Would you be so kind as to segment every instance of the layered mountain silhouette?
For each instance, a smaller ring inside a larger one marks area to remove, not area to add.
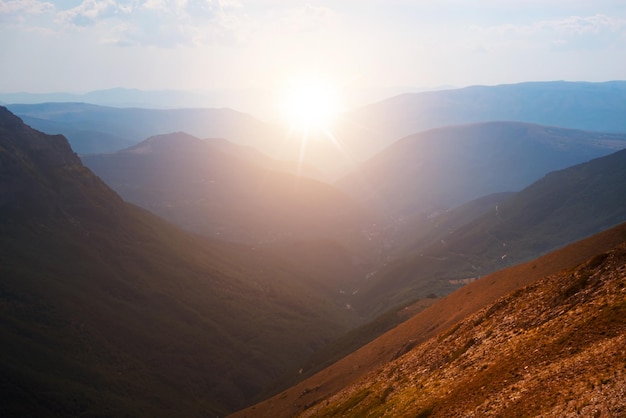
[[[239,144],[262,148],[264,142],[269,141],[277,135],[272,128],[249,115],[229,109],[160,109],[120,108],[94,105],[83,103],[45,103],[39,104],[9,105],[9,109],[34,128],[50,134],[62,134],[67,137],[73,149],[80,154],[112,152],[134,145],[151,136],[173,132],[183,131],[201,138],[226,138]]]
[[[616,227],[527,263],[494,273],[468,285],[434,304],[399,326],[312,377],[270,399],[232,415],[236,417],[344,416],[443,416],[496,415],[508,416],[539,415],[595,415],[619,416],[624,409],[624,340],[626,336],[624,294],[626,283],[626,225]]]
[[[27,126],[5,108],[0,108],[0,315],[1,326],[0,387],[3,394],[0,415],[8,417],[37,416],[200,416],[221,414],[243,407],[280,375],[297,372],[297,367],[311,352],[349,329],[356,320],[340,301],[328,298],[330,284],[312,271],[304,271],[295,262],[258,249],[222,243],[192,235],[123,200],[82,164],[63,136],[48,136]]]
[[[337,129],[337,136],[344,139],[349,148],[353,148],[360,158],[368,158],[405,136],[431,129],[445,126],[493,121],[514,121],[584,130],[614,132],[626,132],[626,123],[622,115],[626,114],[626,81],[616,81],[599,83],[552,81],[490,86],[473,86],[465,88],[403,94],[363,107],[345,115],[343,123]]]
[[[577,83],[553,82],[459,89],[399,96],[350,113],[330,132],[287,136],[249,116],[226,109],[119,109],[75,103],[10,106],[28,123],[50,133],[67,133],[71,138],[38,132],[0,106],[0,341],[0,416],[222,416],[299,382],[284,392],[239,412],[234,416],[447,416],[490,415],[619,416],[624,410],[626,249],[626,167],[625,82]],[[354,171],[333,186],[308,178],[349,168]],[[293,160],[285,163],[258,151],[271,150]],[[357,169],[360,158],[371,158]]]
[[[626,221],[626,149],[594,160],[551,173],[516,194],[494,195],[424,220],[409,222],[402,225],[405,231],[402,243],[404,250],[395,252],[397,258],[386,265],[363,286],[354,301],[355,306],[366,306],[369,310],[378,303],[382,307],[405,303],[416,297],[423,297],[432,292],[444,294],[450,290],[450,281],[476,278],[488,273],[534,258],[549,251]],[[492,207],[486,208],[484,203],[491,203]],[[487,210],[481,215],[479,210]],[[460,220],[468,220],[462,225]]]
[[[191,231],[226,240],[251,243],[255,245],[316,239],[331,239],[352,247],[359,246],[364,240],[362,232],[371,221],[364,210],[343,193],[329,185],[306,177],[279,171],[283,164],[270,159],[250,149],[219,139],[202,140],[183,133],[177,133],[152,137],[133,147],[111,154],[83,156],[82,161],[125,199],[146,208]]]
[[[169,108],[225,107],[237,108],[236,104],[249,102],[246,98],[250,92],[245,90],[234,90],[230,89],[213,91],[165,90],[143,90],[118,87],[78,94],[72,93],[28,93],[24,92],[14,93],[0,93],[0,103],[36,104],[54,102],[69,102],[74,103],[79,102],[105,106],[124,107],[159,108]]]
[[[588,132],[514,122],[488,122],[469,125],[453,126],[426,131],[403,138],[364,164],[360,168],[337,183],[340,188],[352,194],[362,203],[392,217],[429,216],[436,212],[447,210],[479,197],[494,193],[519,191],[551,171],[565,168],[615,151],[626,147],[626,134],[615,134]]]
[[[267,154],[280,159],[297,161],[303,156],[308,164],[315,166],[324,174],[325,178],[334,180],[354,169],[357,163],[369,159],[400,139],[419,132],[444,126],[503,120],[595,131],[626,132],[624,118],[626,98],[626,82],[616,81],[604,83],[570,82],[539,82],[492,86],[480,86],[400,95],[341,115],[329,132],[309,132],[303,137],[298,133],[289,133],[286,128],[270,126],[248,115],[228,109],[159,109],[117,108],[79,103],[54,103],[21,105],[15,104],[9,105],[10,109],[32,126],[50,134],[64,133],[74,150],[81,154],[111,152],[123,149],[154,135],[183,131],[200,138],[224,138],[239,144],[253,146]],[[301,146],[304,139],[307,147]]]

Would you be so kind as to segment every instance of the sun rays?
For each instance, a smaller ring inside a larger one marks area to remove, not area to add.
[[[344,110],[342,92],[339,85],[331,80],[317,75],[291,78],[286,82],[281,102],[281,112],[288,130],[288,139],[299,141],[298,162],[298,172],[300,172],[306,158],[307,148],[311,141],[325,140],[343,154],[347,154],[340,142],[333,133],[333,125]]]

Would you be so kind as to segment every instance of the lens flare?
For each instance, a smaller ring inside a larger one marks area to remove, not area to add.
[[[310,141],[326,140],[342,153],[346,154],[343,148],[332,131],[332,124],[336,122],[343,110],[343,99],[339,85],[326,78],[315,76],[292,78],[285,85],[281,102],[281,109],[285,124],[289,127],[287,139],[299,141],[298,173],[305,160],[308,146]]]
[[[311,77],[291,80],[288,84],[285,92],[282,106],[285,119],[291,131],[296,131],[307,135],[317,131],[323,132],[330,130],[332,123],[341,111],[341,99],[338,87],[329,81],[318,77]]]

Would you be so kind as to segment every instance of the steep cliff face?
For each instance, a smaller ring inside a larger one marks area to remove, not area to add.
[[[4,221],[17,217],[22,219],[31,215],[60,216],[86,216],[103,221],[122,207],[122,200],[99,179],[83,166],[79,158],[72,150],[65,137],[61,135],[48,135],[34,130],[23,124],[22,120],[3,107],[0,107],[0,208]]]

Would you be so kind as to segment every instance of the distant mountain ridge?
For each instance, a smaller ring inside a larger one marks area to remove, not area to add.
[[[170,109],[119,108],[80,103],[42,103],[44,104],[8,105],[9,109],[34,128],[52,134],[62,134],[67,137],[74,150],[80,154],[111,152],[139,143],[147,137],[174,132],[183,131],[195,136],[225,138],[238,144],[253,146],[258,149],[263,147],[263,142],[272,139],[277,135],[272,128],[249,115],[229,109],[210,108]]]
[[[238,108],[236,104],[245,102],[246,91],[229,90],[213,91],[158,90],[145,90],[122,88],[113,88],[93,91],[85,93],[65,93],[61,92],[55,93],[0,93],[0,101],[6,104],[35,104],[55,102],[60,103],[87,103],[102,106],[155,108],[193,108],[204,107],[221,108],[225,107]]]
[[[567,244],[626,221],[626,149],[621,151],[561,170],[552,172],[523,190],[499,200],[483,214],[462,225],[454,224],[451,230],[441,229],[424,240],[421,235],[431,231],[423,225],[449,222],[445,213],[413,224],[403,224],[404,231],[413,231],[413,241],[406,237],[403,246],[413,249],[400,253],[364,285],[354,301],[355,306],[371,307],[377,304],[382,306],[397,305],[432,292],[440,293],[452,279],[477,278],[489,273],[536,257]],[[452,220],[463,215],[452,210]]]
[[[452,126],[425,131],[401,139],[337,183],[340,188],[353,195],[363,204],[377,209],[387,216],[403,217],[418,214],[429,215],[434,212],[449,209],[487,194],[520,190],[549,172],[596,158],[626,147],[626,134],[615,134],[574,130],[515,122],[487,122],[468,125]]]
[[[83,156],[82,161],[108,184],[130,202],[140,205],[193,232],[230,241],[244,242],[256,245],[314,239],[337,240],[345,245],[359,245],[357,241],[363,241],[362,230],[369,226],[368,214],[345,194],[331,186],[310,178],[275,170],[284,168],[284,164],[222,139],[199,139],[183,132],[152,137],[132,147],[115,153]]]
[[[494,121],[513,121],[575,129],[617,133],[626,131],[626,124],[623,117],[626,111],[626,80],[600,83],[552,81],[490,86],[478,86],[398,95],[342,114],[330,129],[333,139],[320,132],[308,132],[306,163],[315,166],[329,178],[334,180],[354,168],[355,163],[367,160],[401,138],[415,133],[446,126]],[[198,137],[221,137],[240,144],[251,145],[265,153],[281,159],[298,161],[300,157],[300,138],[289,133],[286,127],[269,126],[248,115],[219,107],[229,102],[225,99],[208,105],[180,105],[176,94],[151,92],[158,96],[162,93],[169,102],[168,109],[123,109],[81,104],[85,109],[79,109],[76,103],[61,103],[9,105],[12,110],[32,126],[50,134],[61,133],[67,136],[74,149],[81,154],[110,152],[122,149],[154,135],[183,131]],[[117,96],[115,91],[103,91],[103,95]],[[206,106],[214,106],[210,111]],[[171,107],[184,107],[175,110]]]
[[[348,144],[348,148],[353,147],[361,158],[368,158],[400,139],[411,134],[445,126],[495,121],[512,121],[574,129],[617,133],[626,131],[626,81],[594,82],[547,81],[489,86],[473,86],[455,89],[403,94],[360,108],[346,115],[336,134]]]

